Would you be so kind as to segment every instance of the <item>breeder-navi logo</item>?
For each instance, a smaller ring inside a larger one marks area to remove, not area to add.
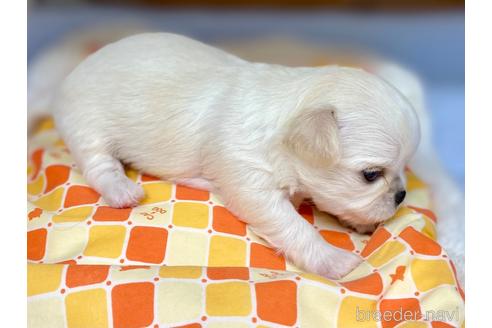
[[[430,310],[423,313],[419,310],[415,311],[401,308],[384,311],[372,310],[360,310],[358,306],[356,308],[356,321],[360,322],[367,321],[394,321],[396,322],[418,320],[450,322],[459,322],[459,312],[458,308],[452,311],[439,310],[437,311]]]

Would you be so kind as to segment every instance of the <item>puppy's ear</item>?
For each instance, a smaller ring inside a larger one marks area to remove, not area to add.
[[[339,160],[339,149],[338,128],[336,120],[336,113],[334,108],[324,109],[304,110],[290,122],[283,142],[291,152],[300,159],[314,166],[320,167],[333,164]]]

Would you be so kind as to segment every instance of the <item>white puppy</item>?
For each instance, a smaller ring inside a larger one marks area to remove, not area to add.
[[[87,58],[66,78],[54,100],[53,112],[57,127],[88,182],[113,207],[135,206],[144,195],[142,188],[125,176],[122,163],[156,176],[195,187],[208,189],[218,193],[228,208],[301,268],[332,278],[341,278],[362,261],[359,256],[327,244],[315,229],[298,214],[291,200],[310,196],[319,209],[333,214],[360,231],[372,231],[376,224],[390,217],[405,197],[403,170],[417,147],[419,139],[419,123],[411,104],[393,87],[378,77],[357,69],[336,67],[296,68],[248,62],[217,49],[178,35],[157,33],[133,36],[106,46]]]

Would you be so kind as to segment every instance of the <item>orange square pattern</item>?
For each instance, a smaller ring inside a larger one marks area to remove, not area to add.
[[[277,270],[285,270],[286,266],[285,260],[282,256],[278,255],[276,251],[271,248],[265,246],[257,243],[251,243],[250,256],[250,266],[258,268],[267,268]]]
[[[103,282],[108,277],[109,267],[104,265],[69,265],[67,269],[66,278],[66,283],[67,287],[71,288],[88,285],[95,284]]]
[[[113,287],[111,295],[113,322],[114,328],[133,327],[145,327],[150,325],[154,319],[154,284],[147,282],[143,282],[141,283],[131,283],[119,285]]]
[[[131,208],[116,209],[108,206],[99,206],[92,218],[96,221],[124,221],[128,219],[132,210]]]
[[[210,195],[208,191],[205,191],[196,189],[181,185],[176,185],[176,198],[180,200],[191,200],[202,201],[206,201],[209,199]]]
[[[156,264],[160,263],[164,260],[168,233],[166,229],[151,227],[134,227],[130,232],[130,236],[127,249],[126,256],[129,260]]]
[[[27,232],[27,258],[33,261],[37,261],[41,260],[44,256],[45,252],[45,248],[47,233],[47,229],[39,229],[35,230]]]
[[[257,309],[258,315],[262,320],[278,323],[284,325],[291,326],[295,324],[297,319],[297,285],[292,281],[275,281],[273,282],[257,283],[255,286]]]
[[[382,323],[383,328],[392,328],[396,326],[406,318],[405,321],[413,320],[416,321],[421,319],[422,315],[418,299],[414,298],[408,298],[404,299],[392,299],[382,300],[379,306],[381,314],[387,313],[389,320],[383,320]]]
[[[246,224],[240,220],[231,213],[224,207],[220,206],[214,206],[213,211],[213,227],[215,231],[227,233],[234,234],[242,236],[246,235]]]
[[[207,275],[210,279],[215,280],[235,279],[244,280],[249,280],[249,272],[248,268],[242,267],[208,267],[207,270]]]
[[[79,186],[75,185],[68,188],[65,200],[64,207],[66,208],[79,205],[92,204],[96,203],[99,200],[100,196],[98,193],[91,188],[87,186]]]

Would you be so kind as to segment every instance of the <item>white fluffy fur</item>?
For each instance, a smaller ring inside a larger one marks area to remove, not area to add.
[[[416,146],[418,138],[418,122],[411,108],[403,97],[385,82],[360,70],[333,67],[317,68],[292,68],[247,62],[201,43],[172,34],[145,34],[120,41],[105,48],[88,59],[69,76],[57,98],[55,115],[61,132],[91,185],[113,206],[132,206],[142,197],[142,190],[123,175],[121,160],[147,172],[188,185],[218,192],[229,208],[250,224],[253,229],[282,251],[300,267],[333,278],[341,277],[361,261],[358,256],[327,245],[315,230],[298,215],[288,198],[295,202],[307,196],[312,197],[319,208],[335,214],[361,231],[374,229],[374,223],[390,216],[395,210],[393,194],[404,185],[402,170]],[[395,65],[381,64],[377,73],[402,91],[424,120],[423,137],[428,150],[418,151],[417,155],[433,154],[420,84],[414,76]],[[70,54],[74,47],[66,43],[60,45],[34,65],[37,71],[65,69],[78,63]],[[370,185],[363,181],[360,170],[375,166],[386,167],[385,177]],[[45,101],[30,101],[31,122],[45,110]],[[52,98],[49,90],[31,87],[39,99]],[[56,89],[61,79],[55,77],[49,85],[51,90]],[[425,177],[425,167],[414,160],[419,169],[412,168]],[[50,65],[50,57],[57,57],[58,65]],[[443,180],[451,181],[444,173]]]

